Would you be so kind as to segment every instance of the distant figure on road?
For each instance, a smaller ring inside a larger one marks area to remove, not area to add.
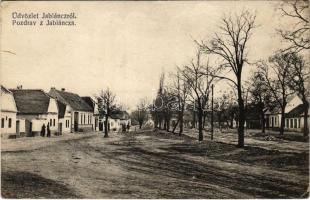
[[[128,132],[129,132],[130,126],[128,122],[127,127]]]
[[[126,132],[126,125],[124,124],[122,124],[122,132]]]
[[[45,137],[45,127],[46,129],[45,124],[43,124],[41,130],[41,136],[44,137]]]
[[[47,137],[50,137],[51,135],[50,128],[49,127],[49,123],[47,126]]]

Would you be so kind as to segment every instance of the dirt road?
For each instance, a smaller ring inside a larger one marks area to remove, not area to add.
[[[237,149],[234,145],[221,143],[207,142],[200,143],[186,136],[180,137],[171,134],[148,132],[136,133],[116,134],[104,139],[101,134],[94,134],[85,138],[62,140],[46,146],[41,145],[37,148],[28,148],[12,151],[2,152],[2,197],[25,198],[254,198],[271,198],[300,197],[306,192],[308,185],[308,151],[298,153],[261,149],[257,147],[241,149]]]

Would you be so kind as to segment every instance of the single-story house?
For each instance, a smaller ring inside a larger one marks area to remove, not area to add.
[[[285,108],[285,119],[284,126],[285,130],[292,131],[302,131],[304,126],[304,107],[301,98],[297,95],[290,97],[287,104]],[[279,128],[281,124],[281,110],[278,106],[271,111],[269,110],[265,113],[266,119],[266,127],[269,128]],[[309,123],[309,115],[308,117],[308,125]]]
[[[17,120],[25,120],[25,132],[27,136],[32,136],[39,135],[43,125],[49,125],[51,133],[56,133],[58,130],[58,109],[56,100],[48,95],[43,90],[39,89],[11,89],[10,91],[12,92],[16,103],[17,109]]]
[[[291,110],[291,111],[285,114],[285,129],[287,130],[298,131],[302,131],[303,124],[303,120],[304,112],[303,104],[301,104],[299,105]]]
[[[129,115],[127,111],[118,111],[114,113],[110,116],[109,120],[109,129],[113,131],[120,131],[122,130],[122,126],[126,126],[127,127],[128,125],[131,126],[131,120]]]
[[[79,132],[91,130],[94,130],[93,121],[93,108],[88,105],[83,98],[82,98],[77,94],[65,91],[64,87],[60,90],[55,89],[57,88],[52,87],[49,92],[48,94],[57,100],[64,104],[68,106],[68,110],[71,114],[71,122],[70,126],[71,128],[71,132]]]
[[[1,130],[1,137],[5,137],[6,138],[10,136],[11,135],[15,135],[18,130],[18,134],[20,132],[19,127],[20,125],[18,121],[18,125],[16,120],[17,112],[17,108],[15,102],[14,97],[11,91],[8,90],[8,89],[1,85],[1,93],[0,100],[1,110],[0,115],[1,120],[0,124]]]

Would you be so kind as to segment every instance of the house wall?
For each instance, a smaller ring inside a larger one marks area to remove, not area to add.
[[[0,129],[1,137],[7,137],[12,134],[16,134],[16,116],[17,110],[14,98],[12,94],[1,90],[0,101],[1,105],[0,103]]]
[[[62,133],[70,133],[71,131],[72,126],[71,117],[71,107],[68,105],[66,105],[66,108],[65,113],[63,118],[59,118],[59,126],[61,122],[62,129]],[[59,129],[61,128],[59,127],[58,127]],[[60,133],[60,130],[59,131]]]
[[[93,115],[92,124],[94,132],[95,131],[99,131],[99,117],[100,116],[96,115],[97,116]],[[97,124],[96,122],[97,120]]]
[[[302,117],[296,117],[294,118],[286,118],[285,121],[285,129],[291,131],[301,131],[304,126],[303,119]]]
[[[281,119],[281,114],[271,114],[269,117],[269,127],[267,128],[278,128],[280,127]]]
[[[16,114],[17,110],[14,98],[12,94],[13,93],[9,93],[3,92],[1,91],[0,99],[1,105],[1,111],[8,111],[15,112]]]
[[[74,113],[77,112],[78,112],[78,129],[80,130],[87,131],[91,131],[93,130],[93,126],[94,120],[93,113],[91,112],[75,111],[71,111],[71,120],[72,132],[74,132],[74,121],[75,123],[74,117]]]
[[[70,133],[71,129],[71,117],[70,115],[68,116],[63,117],[65,118],[60,118],[59,121],[59,125],[61,122],[62,128],[62,133]]]
[[[121,124],[119,119],[115,119],[109,118],[108,121],[109,121],[110,131],[117,131],[121,130]]]
[[[50,126],[51,133],[54,133],[58,131],[58,114],[56,113],[48,113],[50,114],[36,115],[28,115],[22,114],[18,115],[18,118],[21,119],[26,120],[32,123],[32,132],[36,133],[34,134],[37,135],[41,132],[41,130],[43,125],[43,123],[46,127],[48,123]],[[24,131],[27,132],[27,130]],[[27,134],[29,134],[28,132]]]
[[[92,131],[93,129],[93,113],[89,112],[79,112],[79,129],[82,129],[84,131]]]
[[[2,111],[1,114],[0,125],[1,129],[1,137],[5,138],[12,134],[16,134],[16,113],[14,112],[8,112]]]
[[[18,115],[16,121],[19,121],[19,135],[21,136],[25,136],[26,131],[25,128],[25,119],[21,118],[20,119]]]
[[[45,122],[46,124],[45,125],[49,124],[50,129],[52,133],[54,133],[58,131],[58,122],[59,124],[58,118],[58,114],[56,113],[50,113],[46,115],[46,122]]]

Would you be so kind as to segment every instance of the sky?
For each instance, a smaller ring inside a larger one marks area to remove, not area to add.
[[[194,56],[196,47],[193,40],[207,40],[217,29],[220,18],[225,13],[237,13],[244,9],[248,9],[252,12],[256,12],[257,18],[256,22],[259,27],[255,29],[248,46],[250,62],[266,58],[281,46],[280,38],[276,35],[275,29],[289,24],[289,20],[284,20],[276,9],[280,1],[185,1],[143,2],[139,1],[127,2],[83,2],[2,2],[1,69],[1,84],[8,88],[14,88],[18,85],[22,85],[26,89],[44,89],[47,93],[51,87],[64,88],[68,91],[84,96],[98,94],[100,90],[110,87],[120,102],[132,110],[140,99],[146,97],[151,100],[155,95],[159,84],[159,77],[162,72],[168,73],[174,70],[176,66],[181,66],[188,63]],[[75,20],[76,26],[34,26],[12,26],[12,12],[29,13],[53,12],[62,13],[75,12],[77,19]],[[228,86],[223,83],[215,86],[216,92]],[[254,66],[248,66],[243,75],[245,79]]]

